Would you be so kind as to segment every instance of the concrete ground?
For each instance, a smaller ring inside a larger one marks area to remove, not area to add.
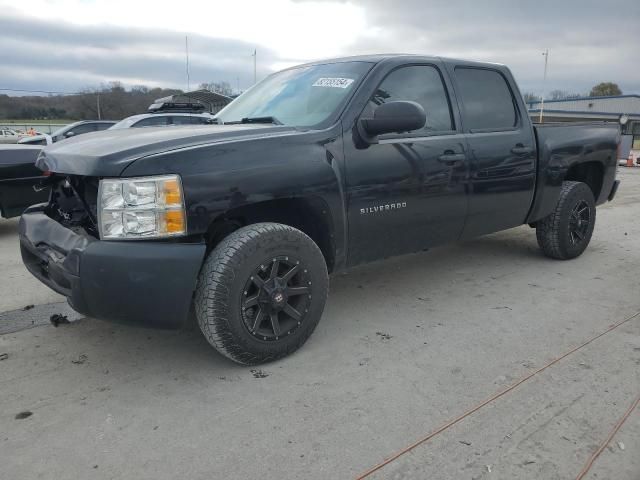
[[[600,208],[591,247],[579,259],[564,262],[543,258],[537,247],[533,229],[522,227],[458,244],[370,265],[333,277],[326,312],[312,338],[299,352],[286,359],[257,368],[240,367],[217,355],[197,331],[165,332],[123,327],[88,318],[55,328],[48,325],[0,335],[0,390],[0,478],[235,479],[303,479],[353,478],[531,372],[640,311],[640,170],[621,169],[622,184],[617,200]],[[546,369],[373,474],[369,478],[416,479],[573,479],[640,392],[640,316],[636,316]],[[62,299],[31,278],[21,266],[16,241],[16,222],[0,221],[0,262],[3,274],[0,310],[20,324],[23,306],[40,303],[43,315],[63,306]],[[585,478],[640,479],[640,412],[636,408]]]

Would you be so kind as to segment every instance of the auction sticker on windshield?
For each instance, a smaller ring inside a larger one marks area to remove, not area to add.
[[[355,81],[349,78],[329,77],[323,77],[325,78],[320,78],[311,86],[318,87],[347,88]]]

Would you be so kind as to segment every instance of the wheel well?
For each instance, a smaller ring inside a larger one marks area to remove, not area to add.
[[[572,166],[568,171],[565,180],[570,181],[577,181],[586,183],[591,189],[595,199],[597,201],[601,191],[603,179],[603,166],[597,162],[585,162]]]
[[[284,224],[299,229],[311,238],[319,247],[324,257],[329,273],[333,269],[335,257],[335,247],[332,232],[332,225],[329,210],[324,201],[318,198],[286,198],[266,201],[239,207],[228,211],[216,219],[210,226],[206,235],[208,250],[213,249],[221,240],[234,231],[243,226],[261,222],[271,222]]]

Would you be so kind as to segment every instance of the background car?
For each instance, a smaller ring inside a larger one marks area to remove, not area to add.
[[[70,137],[108,129],[116,123],[115,121],[105,121],[100,120],[96,121],[81,121],[70,124],[57,130],[50,135],[37,135],[20,139],[17,143],[21,144],[38,145],[47,145]]]
[[[43,147],[36,145],[5,145],[0,148],[0,217],[11,218],[20,215],[25,209],[31,205],[47,201],[50,191],[49,186],[40,186],[41,182],[46,178],[41,170],[35,166],[35,160]]]
[[[0,144],[16,144],[21,137],[18,133],[13,130],[7,129],[0,129]]]
[[[200,125],[213,123],[213,115],[204,113],[179,113],[174,112],[170,113],[151,113],[134,115],[126,118],[113,125],[110,129],[135,128],[157,126],[186,125]]]

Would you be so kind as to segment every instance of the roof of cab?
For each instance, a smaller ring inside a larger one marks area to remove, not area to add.
[[[505,67],[505,65],[499,63],[485,62],[428,55],[400,53],[387,53],[383,54],[376,54],[353,56],[323,59],[291,67],[294,68],[301,66],[308,66],[334,63],[353,62],[360,62],[379,63],[388,60],[397,59],[401,57],[410,59],[411,58],[422,61],[442,61],[447,63],[451,63],[480,66],[484,65],[498,67]]]
[[[374,54],[342,57],[323,59],[310,62],[302,65],[316,65],[333,63],[354,62],[361,62],[378,63],[384,60],[407,56],[412,56],[424,58],[424,56],[420,55],[396,53],[388,53],[384,54]],[[437,57],[429,57],[434,59]]]

